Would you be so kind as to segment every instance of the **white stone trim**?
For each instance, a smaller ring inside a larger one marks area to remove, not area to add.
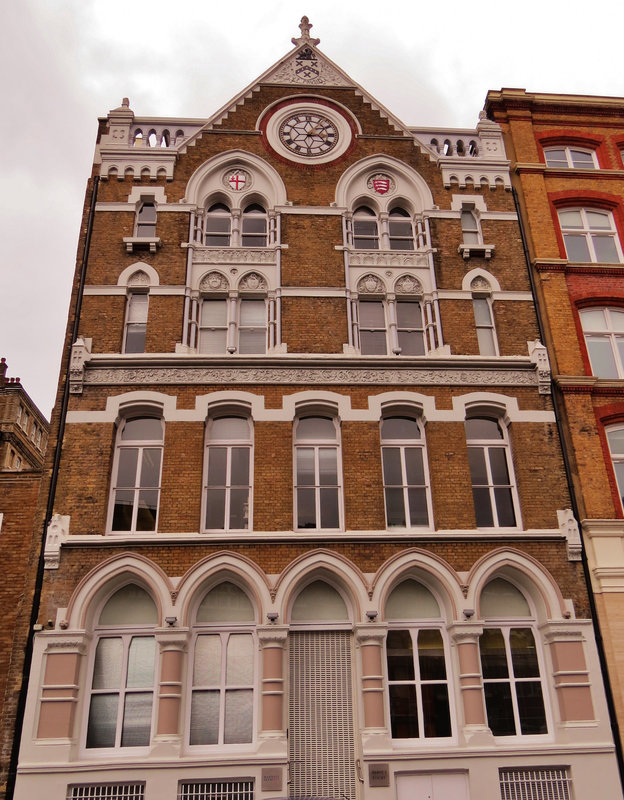
[[[502,291],[492,291],[491,298],[494,301],[510,301],[533,302],[533,295],[529,292],[517,292],[500,290]],[[457,291],[447,290],[438,290],[437,295],[440,300],[471,300],[474,292],[467,290]]]
[[[451,198],[451,209],[457,212],[461,212],[463,208],[466,204],[472,203],[476,210],[480,212],[480,216],[483,212],[487,212],[487,207],[484,199],[482,195],[459,195],[453,194]]]
[[[275,207],[276,212],[283,214],[313,216],[317,215],[322,216],[328,215],[333,216],[340,216],[346,212],[346,207],[338,207],[333,205],[329,207],[323,206],[300,206],[284,205]]]
[[[518,220],[518,216],[515,212],[497,211],[486,211],[479,211],[479,220],[496,220],[500,221],[513,222]],[[460,212],[453,210],[435,208],[435,209],[425,211],[425,216],[434,219],[451,219],[456,220],[460,219]]]
[[[158,186],[147,188],[143,186],[133,186],[128,196],[127,202],[136,205],[146,198],[153,198],[158,207],[158,211],[160,211],[160,204],[166,204],[167,200],[164,187]]]
[[[97,285],[85,286],[84,291],[84,295],[95,296],[127,296],[127,286],[123,284],[116,286],[108,285]],[[184,296],[187,289],[183,286],[169,286],[149,285],[149,291],[150,295],[170,296]]]
[[[133,264],[123,269],[119,275],[117,285],[127,287],[129,279],[135,272],[140,271],[144,272],[149,277],[150,281],[149,286],[159,286],[159,277],[157,271],[148,263],[140,261]]]
[[[462,281],[462,289],[472,293],[471,284],[476,277],[481,277],[489,283],[492,291],[501,292],[500,284],[497,278],[488,271],[481,268],[475,268],[467,272]],[[530,293],[527,294],[531,297]]]
[[[98,201],[95,208],[96,212],[117,212],[134,213],[136,208],[130,208],[128,202],[112,202]],[[189,213],[195,209],[193,205],[181,202],[178,204],[169,204],[165,203],[157,205],[157,213]],[[149,197],[151,193],[144,190],[142,196]]]
[[[430,187],[421,175],[404,162],[385,154],[377,154],[363,158],[350,167],[341,175],[336,186],[335,201],[337,206],[350,208],[363,197],[370,198],[369,204],[374,204],[379,212],[387,212],[389,203],[397,198],[404,199],[411,207],[411,213],[420,213],[435,206]],[[396,189],[385,196],[373,195],[367,185],[368,178],[375,172],[389,173],[396,182]]]

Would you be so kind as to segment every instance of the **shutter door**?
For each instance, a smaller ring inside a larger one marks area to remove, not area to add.
[[[302,797],[341,798],[345,800],[355,800],[356,792],[351,667],[351,635],[345,631],[294,632],[290,634],[290,708],[289,713],[290,797]]]

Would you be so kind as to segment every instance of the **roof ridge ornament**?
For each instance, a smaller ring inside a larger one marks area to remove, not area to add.
[[[294,37],[291,40],[294,45],[310,44],[316,46],[320,43],[320,39],[310,37],[310,30],[313,26],[309,21],[308,17],[304,15],[301,19],[299,26],[302,35],[298,38]]]

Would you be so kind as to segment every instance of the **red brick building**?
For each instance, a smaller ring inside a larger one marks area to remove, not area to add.
[[[305,17],[291,51],[211,118],[200,120],[136,117],[127,100],[101,120],[80,242],[63,380],[53,427],[62,436],[40,606],[41,631],[36,633],[15,797],[256,800],[285,797],[390,798],[511,798],[532,790],[559,798],[588,797],[599,773],[606,797],[622,797],[580,554],[550,392],[549,364],[538,327],[500,126],[484,118],[470,131],[408,128],[320,52]]]
[[[502,125],[519,197],[554,376],[555,395],[564,427],[566,448],[570,459],[579,513],[620,728],[624,729],[624,689],[621,678],[624,665],[624,529],[622,499],[624,492],[624,412],[622,343],[624,339],[624,160],[624,101],[620,98],[534,94],[518,88],[488,93],[486,107],[490,116]]]

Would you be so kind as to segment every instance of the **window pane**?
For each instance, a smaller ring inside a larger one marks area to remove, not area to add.
[[[507,659],[503,635],[501,629],[489,629],[485,628],[479,642],[482,670],[484,679],[508,678],[508,670]]]
[[[510,632],[510,643],[512,663],[514,676],[517,678],[539,677],[539,670],[535,642],[531,628],[513,628]]]
[[[592,331],[603,330],[607,330],[607,324],[604,309],[591,309],[580,312],[581,321],[583,329]]]
[[[410,516],[410,526],[423,526],[429,524],[426,493],[426,488],[410,488],[408,491],[408,496]]]
[[[476,417],[466,420],[465,424],[466,434],[468,439],[503,439],[503,434],[496,420],[487,418],[480,418]]]
[[[321,488],[320,494],[321,528],[339,528],[339,516],[338,493],[338,489],[333,489]]]
[[[608,443],[612,454],[624,454],[624,428],[620,428],[609,430],[607,433]]]
[[[401,449],[384,447],[382,451],[384,485],[388,486],[401,486],[403,482],[401,462]]]
[[[297,489],[297,528],[316,528],[315,498],[315,489]]]
[[[207,491],[206,508],[206,528],[211,529],[220,530],[224,530],[225,506],[225,488],[209,488]]]
[[[602,229],[611,230],[611,225],[610,216],[603,212],[588,210],[585,211],[589,227],[592,229]]]
[[[126,326],[126,338],[124,348],[125,353],[142,353],[145,351],[146,325],[145,323],[131,323]]]
[[[425,354],[424,340],[422,332],[418,331],[398,331],[398,343],[402,354],[405,355],[417,356]]]
[[[335,448],[319,448],[319,481],[320,485],[333,486],[338,484],[337,461],[337,452]]]
[[[138,453],[138,448],[120,448],[119,453],[117,479],[116,483],[117,487],[134,487],[136,478]]]
[[[304,417],[299,420],[296,431],[296,437],[298,441],[336,440],[336,429],[332,420],[324,417]]]
[[[412,640],[410,631],[406,630],[390,630],[387,636],[386,647],[387,651],[388,677],[389,681],[399,681],[414,680],[415,675],[414,670]]]
[[[158,487],[160,484],[160,465],[162,449],[157,449],[145,448],[142,453],[142,462],[140,480],[139,486],[144,487]]]
[[[424,734],[426,738],[435,737],[447,737],[451,736],[451,730],[450,713],[448,691],[446,684],[431,684],[422,686],[422,696],[424,727]]]
[[[297,470],[297,486],[307,486],[315,484],[314,453],[314,448],[303,448],[299,447],[296,452]]]
[[[119,699],[118,694],[100,694],[91,696],[87,734],[86,748],[114,747],[116,730],[118,703]]]
[[[150,740],[153,692],[143,692],[141,693],[128,693],[125,698],[124,715],[121,742],[121,747],[145,746],[149,745]]]
[[[420,439],[421,437],[419,426],[416,420],[404,417],[391,417],[382,419],[381,428],[381,435],[383,439]]]
[[[494,488],[494,495],[498,519],[498,525],[502,527],[516,527],[516,521],[513,503],[512,492],[510,488]]]
[[[446,680],[446,675],[445,659],[442,638],[440,630],[420,630],[417,639],[421,680]]]
[[[243,216],[243,234],[264,234],[266,231],[266,220],[262,217]]]
[[[214,686],[220,682],[221,666],[221,637],[215,634],[199,635],[196,640],[194,656],[193,686]]]
[[[201,321],[201,326],[210,326],[221,327],[226,325],[227,321],[227,315],[226,300],[204,300],[202,304]]]
[[[218,447],[210,446],[208,453],[208,486],[224,486],[226,482],[227,456],[227,448],[223,447]]]
[[[490,493],[488,488],[477,488],[473,487],[473,498],[475,510],[476,522],[477,527],[494,527],[494,523],[492,511]]]
[[[218,743],[219,715],[219,691],[214,691],[193,692],[191,704],[190,739],[190,745],[209,745]]]
[[[609,315],[612,329],[615,331],[624,331],[624,312],[613,309],[609,309]]]
[[[517,683],[516,686],[520,724],[522,734],[543,734],[547,733],[547,729],[544,704],[543,699],[541,685],[538,681],[525,682]]]
[[[389,692],[392,738],[415,738],[419,736],[419,728],[418,723],[416,690],[414,685],[393,685],[389,687]]]
[[[120,687],[123,656],[123,647],[121,638],[115,637],[113,638],[103,638],[99,640],[96,650],[93,675],[93,681],[92,685],[93,689],[117,689]]]
[[[488,300],[481,298],[475,298],[473,301],[473,306],[476,324],[483,326],[490,326],[492,321],[490,311],[490,306]]]
[[[156,527],[156,519],[158,506],[159,490],[148,489],[139,491],[139,496],[136,527],[136,531],[154,531]]]
[[[405,448],[405,457],[407,481],[408,485],[424,485],[425,481],[423,459],[423,449],[414,447],[412,448]]]
[[[231,453],[231,472],[230,481],[232,486],[245,486],[249,484],[249,460],[250,452],[248,447],[233,447]]]
[[[124,425],[121,437],[123,441],[146,440],[162,441],[163,435],[162,423],[160,419],[146,417],[144,418],[136,418],[127,420]]]
[[[227,685],[234,685],[251,684],[253,681],[253,665],[254,661],[253,640],[251,634],[230,634],[227,647],[227,660],[226,681]]]
[[[144,688],[151,687],[154,682],[155,648],[155,641],[154,637],[148,636],[146,637],[133,637],[129,648],[128,667],[127,673],[126,686],[130,688]]]
[[[574,167],[581,168],[589,168],[594,169],[595,165],[592,153],[576,150],[571,150],[571,158]]]
[[[422,316],[420,304],[416,302],[399,302],[396,304],[397,316],[397,320],[399,327],[408,328],[422,328]]]
[[[598,377],[607,378],[618,378],[617,368],[609,337],[600,336],[586,335],[585,339],[587,347],[593,374]]]
[[[404,503],[404,492],[403,488],[388,488],[385,490],[387,527],[406,527],[406,519]]]
[[[112,526],[112,530],[119,531],[127,531],[131,530],[132,524],[132,518],[134,503],[134,491],[130,490],[117,490],[115,493],[115,499]]]
[[[582,228],[583,226],[580,210],[569,210],[567,211],[559,211],[559,217],[561,226],[565,228]]]
[[[478,346],[480,355],[488,356],[489,355],[496,355],[496,349],[493,331],[491,328],[478,328],[477,331]]]
[[[264,327],[257,329],[241,329],[239,332],[239,353],[244,354],[264,354],[266,351],[266,329]]]
[[[249,498],[249,490],[246,488],[239,489],[233,488],[230,492],[230,512],[229,527],[232,529],[248,529],[248,520],[249,510],[248,506]]]
[[[200,352],[205,353],[225,353],[226,350],[227,334],[226,330],[200,330]]]
[[[491,473],[492,473],[492,480],[494,484],[499,485],[509,484],[509,476],[507,467],[506,452],[504,448],[498,447],[492,447],[488,449]]]
[[[472,484],[475,485],[487,485],[488,481],[485,457],[485,448],[477,447],[468,447],[468,458]]]
[[[249,440],[249,424],[247,418],[237,417],[221,417],[212,420],[210,428],[210,440],[227,440],[238,439]]]
[[[572,261],[583,262],[590,262],[591,259],[585,235],[568,234],[564,234],[564,240],[568,259]]]
[[[225,702],[225,714],[224,743],[244,743],[252,741],[253,695],[251,690],[226,691]]]
[[[147,592],[135,584],[130,583],[124,586],[113,594],[106,603],[100,614],[99,625],[158,624],[158,611],[154,602]]]
[[[368,331],[360,330],[361,353],[365,355],[387,355],[386,336],[385,331]]]
[[[360,326],[367,328],[385,328],[385,317],[383,303],[376,301],[359,302],[359,308]]]
[[[502,683],[485,683],[484,690],[488,723],[493,735],[499,736],[516,735],[510,685],[506,682]]]
[[[566,154],[564,149],[555,149],[551,148],[545,151],[545,156],[546,162],[548,166],[567,166]]]
[[[593,236],[593,243],[596,254],[597,261],[603,263],[619,263],[619,258],[614,238],[610,236]]]

